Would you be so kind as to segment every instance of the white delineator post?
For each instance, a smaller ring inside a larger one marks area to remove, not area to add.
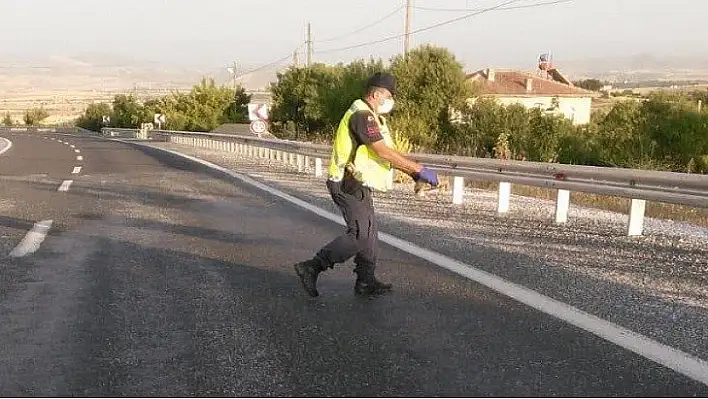
[[[452,204],[458,205],[463,203],[464,185],[464,178],[456,175],[453,179],[452,198]]]
[[[300,154],[297,154],[296,159],[297,166],[298,172],[302,173],[304,170],[304,156]]]
[[[321,158],[316,158],[315,161],[315,176],[318,177],[322,177],[323,173],[323,162]]]
[[[643,234],[644,220],[646,205],[646,201],[638,199],[631,199],[631,206],[628,223],[628,236],[640,236]]]
[[[568,219],[569,208],[570,198],[570,191],[561,189],[559,189],[557,193],[556,210],[556,223],[561,224],[567,223]]]
[[[510,206],[511,183],[505,182],[499,182],[498,203],[498,213],[505,213],[509,212]]]

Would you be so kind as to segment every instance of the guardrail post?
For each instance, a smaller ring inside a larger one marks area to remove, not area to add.
[[[309,156],[305,156],[304,159],[304,170],[306,171],[310,170],[311,161]]]
[[[453,179],[452,198],[452,204],[458,205],[463,203],[464,185],[464,178],[456,175]]]
[[[498,203],[498,213],[505,213],[509,212],[510,206],[511,183],[505,182],[499,182]]]
[[[556,223],[561,224],[567,223],[568,219],[569,208],[570,200],[570,191],[561,189],[557,190],[556,213]]]
[[[323,173],[323,162],[321,158],[316,158],[315,161],[315,176],[318,177],[322,177]]]
[[[296,161],[298,172],[302,173],[304,170],[304,156],[300,154],[297,154],[296,157]]]
[[[628,236],[641,236],[643,233],[644,220],[646,205],[646,200],[632,199],[631,202],[631,207],[629,216],[628,227]]]
[[[294,153],[290,153],[288,154],[289,160],[289,165],[294,166],[296,166],[296,156]]]

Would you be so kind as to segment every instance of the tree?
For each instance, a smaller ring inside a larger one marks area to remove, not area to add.
[[[14,122],[9,112],[7,112],[4,116],[2,123],[3,126],[10,127],[14,126]]]
[[[24,119],[25,125],[30,126],[35,126],[42,122],[45,119],[49,117],[49,113],[42,107],[38,108],[34,108],[26,111],[24,115]]]
[[[78,118],[76,122],[76,126],[93,131],[100,131],[103,126],[103,116],[111,116],[112,120],[112,110],[110,104],[104,103],[93,103],[88,105],[83,115]]]
[[[309,78],[309,72],[308,68],[291,67],[287,71],[277,74],[277,82],[273,83],[270,88],[272,96],[273,105],[272,116],[274,120],[286,125],[291,124],[295,134],[295,139],[299,139],[301,133],[307,134],[310,130],[309,119],[305,111],[306,104],[314,102],[316,94],[316,90]]]
[[[411,140],[412,144],[420,149],[434,148],[442,129],[448,129],[452,109],[461,109],[471,94],[471,87],[466,82],[466,76],[462,66],[447,49],[426,45],[409,52],[406,56],[400,55],[391,60],[391,71],[397,79],[397,97],[395,111],[391,114],[392,126]],[[403,131],[406,127],[415,126],[418,130]],[[399,120],[406,123],[397,124]]]
[[[222,116],[222,123],[246,123],[248,120],[248,104],[250,103],[252,96],[246,93],[245,89],[243,87],[239,87],[233,92],[232,101],[227,107]]]
[[[112,106],[113,111],[112,120],[111,122],[113,126],[123,128],[138,128],[141,123],[151,122],[153,118],[141,104],[137,100],[134,96],[121,94],[115,96]]]
[[[600,91],[604,86],[603,82],[597,79],[586,79],[579,81],[573,82],[574,85],[583,89],[594,91]]]

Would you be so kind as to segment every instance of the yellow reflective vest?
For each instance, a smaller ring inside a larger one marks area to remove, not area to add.
[[[328,173],[331,180],[338,181],[342,180],[347,169],[350,173],[365,186],[378,191],[386,191],[392,188],[393,170],[389,162],[378,157],[375,152],[369,149],[367,145],[360,145],[355,148],[356,142],[350,131],[349,124],[350,119],[356,112],[363,111],[369,112],[375,119],[385,143],[390,149],[395,147],[387,125],[385,119],[374,114],[370,108],[362,99],[355,101],[345,114],[340,123],[334,139]]]

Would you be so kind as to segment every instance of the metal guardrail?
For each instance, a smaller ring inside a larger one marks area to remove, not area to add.
[[[491,181],[499,182],[498,212],[508,213],[512,183],[558,190],[556,205],[556,223],[567,223],[570,192],[583,192],[631,199],[628,235],[642,235],[645,200],[704,208],[708,208],[708,175],[703,175],[615,168],[530,162],[416,153],[412,153],[408,156],[442,174],[454,177],[452,191],[452,204],[460,204],[463,200],[464,179]],[[283,140],[274,140],[248,136],[239,136],[211,133],[153,130],[146,134],[150,140],[174,142],[230,151],[253,156],[281,160],[298,165],[300,170],[310,166],[310,158],[315,158],[315,174],[321,175],[323,165],[331,154],[331,146]],[[136,138],[137,129],[104,128],[102,132],[104,136]],[[301,156],[294,158],[282,154],[293,154]]]

